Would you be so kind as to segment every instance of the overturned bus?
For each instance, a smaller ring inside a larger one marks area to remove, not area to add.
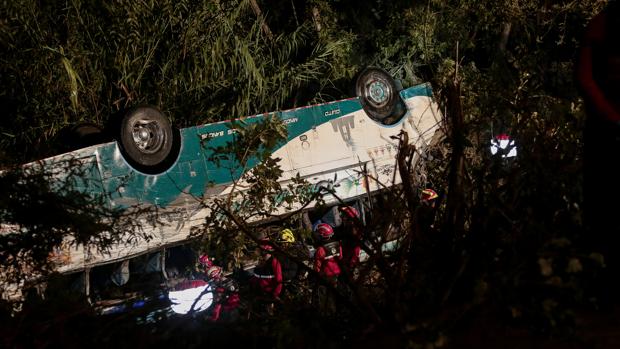
[[[150,223],[146,221],[141,227],[149,238],[139,238],[134,244],[116,244],[106,253],[97,253],[87,246],[74,245],[69,242],[52,256],[59,272],[70,273],[160,250],[187,240],[193,228],[204,224],[209,211],[200,201],[220,195],[226,195],[232,190],[232,183],[243,174],[222,167],[212,161],[213,149],[232,141],[236,135],[231,120],[176,130],[156,108],[142,107],[133,110],[123,118],[116,141],[86,147],[40,161],[49,168],[69,159],[76,160],[88,178],[81,182],[81,190],[88,192],[105,193],[106,203],[110,208],[128,209],[138,207],[156,209],[160,219]],[[369,67],[359,75],[356,85],[357,97],[327,103],[257,115],[244,118],[247,123],[259,122],[268,116],[277,116],[287,128],[287,139],[276,147],[271,156],[279,159],[282,172],[280,181],[285,184],[298,176],[318,186],[329,187],[340,199],[347,200],[371,193],[401,182],[394,163],[399,141],[392,138],[404,130],[408,133],[410,142],[422,152],[440,128],[443,120],[428,83],[402,89],[384,70]],[[366,165],[369,181],[364,182],[358,169],[362,165]],[[327,202],[336,200],[328,195],[323,199]]]

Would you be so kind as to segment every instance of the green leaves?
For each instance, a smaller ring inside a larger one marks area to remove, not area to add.
[[[320,95],[323,89],[331,87],[331,79],[342,77],[342,60],[351,44],[351,37],[347,36],[323,41],[316,36],[310,18],[301,18],[299,26],[291,30],[277,32],[274,40],[266,39],[261,30],[262,20],[256,18],[247,1],[215,1],[199,2],[184,0],[108,3],[103,4],[72,0],[69,5],[22,0],[2,8],[3,28],[0,44],[5,51],[0,63],[0,80],[7,88],[0,92],[0,97],[7,119],[0,122],[3,131],[17,136],[0,138],[0,149],[22,161],[51,154],[55,150],[48,145],[62,127],[80,122],[104,123],[115,113],[140,104],[156,105],[174,120],[178,126],[189,126],[291,107]],[[319,86],[318,90],[305,90],[307,84]]]
[[[291,220],[295,218],[294,213],[314,200],[315,196],[307,182],[298,175],[286,183],[282,182],[283,172],[280,166],[281,159],[272,157],[273,150],[287,140],[287,129],[277,113],[233,121],[227,125],[233,130],[232,139],[220,146],[210,147],[208,141],[205,145],[212,154],[210,160],[216,162],[220,170],[225,167],[232,175],[230,184],[222,194],[216,197],[205,198],[203,204],[209,212],[204,227],[193,232],[193,235],[201,237],[209,250],[218,251],[226,264],[237,265],[245,259],[251,258],[249,251],[253,251],[257,236],[270,234],[270,228],[254,226],[268,221],[275,225],[292,226]]]
[[[117,243],[131,243],[132,239],[140,237],[141,226],[131,215],[122,216],[121,211],[110,208],[103,190],[83,192],[84,188],[97,188],[99,182],[89,167],[84,165],[79,159],[68,159],[64,161],[55,163],[53,168],[43,166],[39,164],[4,170],[0,175],[0,187],[5,194],[0,197],[0,220],[2,232],[0,236],[0,285],[16,284],[43,276],[54,270],[56,261],[65,267],[70,260],[71,251],[80,246],[87,252],[91,248],[102,254]],[[65,261],[58,261],[66,256],[69,260]]]

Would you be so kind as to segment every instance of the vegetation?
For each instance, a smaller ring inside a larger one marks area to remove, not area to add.
[[[304,105],[333,80],[352,76],[350,69],[343,71],[333,63],[347,55],[350,42],[347,37],[328,40],[319,39],[307,18],[293,28],[266,37],[261,30],[262,17],[257,19],[247,1],[211,1],[199,3],[191,1],[151,1],[136,3],[94,4],[82,2],[40,4],[35,1],[7,3],[2,7],[3,29],[0,44],[4,53],[2,60],[2,104],[11,119],[3,119],[1,148],[13,158],[21,161],[49,154],[48,144],[63,127],[82,122],[105,123],[111,115],[141,104],[157,105],[181,127],[273,110],[294,105]],[[311,83],[320,86],[309,93],[303,93],[304,87]]]
[[[573,64],[580,38],[588,19],[605,6],[605,1],[524,1],[520,2],[431,0],[423,3],[375,0],[301,1],[210,1],[199,4],[189,1],[153,1],[101,4],[76,1],[64,4],[23,1],[2,5],[0,44],[4,52],[0,66],[2,108],[10,117],[1,121],[1,148],[7,161],[21,161],[46,155],[48,143],[67,125],[85,121],[104,123],[112,115],[136,104],[148,103],[160,106],[178,127],[348,96],[347,83],[362,66],[377,65],[386,68],[405,85],[430,80],[446,115],[445,140],[435,145],[415,167],[401,166],[404,186],[387,191],[381,204],[375,205],[363,230],[382,237],[395,231],[408,242],[397,254],[388,257],[367,248],[371,258],[342,288],[329,290],[337,299],[337,312],[321,314],[306,302],[316,281],[312,272],[277,306],[274,315],[256,314],[216,335],[218,328],[193,319],[176,319],[153,325],[133,326],[139,337],[168,325],[178,330],[163,333],[192,347],[211,340],[218,343],[234,338],[246,345],[305,346],[384,343],[413,347],[442,347],[456,340],[475,323],[501,322],[539,334],[572,338],[582,311],[606,307],[601,276],[605,269],[605,256],[591,246],[582,217],[582,167],[584,108],[573,82]],[[270,148],[283,133],[277,122],[238,128],[242,148],[220,148],[217,153],[233,155],[221,161],[243,168],[248,149],[261,153],[266,161],[242,182],[250,191],[234,191],[227,201],[205,202],[214,209],[206,227],[216,234],[197,234],[231,266],[255,247],[258,228],[252,224],[254,217],[270,217],[282,202],[274,199],[283,190],[277,182],[277,164],[266,158]],[[431,226],[418,226],[419,205],[418,192],[425,187],[434,187],[441,196]],[[518,142],[518,158],[513,160],[489,155],[489,140],[499,133],[508,133]],[[300,180],[282,203],[296,209],[313,199]],[[292,212],[271,222],[275,226],[299,226],[299,216]],[[131,330],[121,327],[99,335],[125,334]],[[404,161],[413,150],[401,145],[399,155]],[[245,206],[234,205],[247,196],[255,199]],[[205,331],[185,335],[186,326]],[[287,253],[285,247],[276,244],[277,251]],[[34,323],[32,314],[20,315]],[[45,332],[50,341],[57,334]]]

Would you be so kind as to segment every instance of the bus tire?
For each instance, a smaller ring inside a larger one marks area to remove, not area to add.
[[[120,126],[119,144],[122,152],[130,165],[143,172],[153,174],[165,171],[170,163],[170,159],[174,156],[173,152],[175,140],[175,133],[169,121],[158,109],[148,106],[143,106],[132,109],[128,112],[121,121]]]
[[[365,112],[372,119],[383,124],[392,124],[399,120],[404,113],[405,109],[400,97],[397,85],[393,78],[383,69],[375,67],[368,67],[358,74],[355,86],[355,91]]]

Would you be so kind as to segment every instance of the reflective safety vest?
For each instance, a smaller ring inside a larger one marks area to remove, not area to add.
[[[274,272],[273,274],[272,263],[273,257],[270,257],[266,262],[262,264],[255,267],[253,271],[253,276],[257,278],[264,279],[271,279],[275,277]]]

